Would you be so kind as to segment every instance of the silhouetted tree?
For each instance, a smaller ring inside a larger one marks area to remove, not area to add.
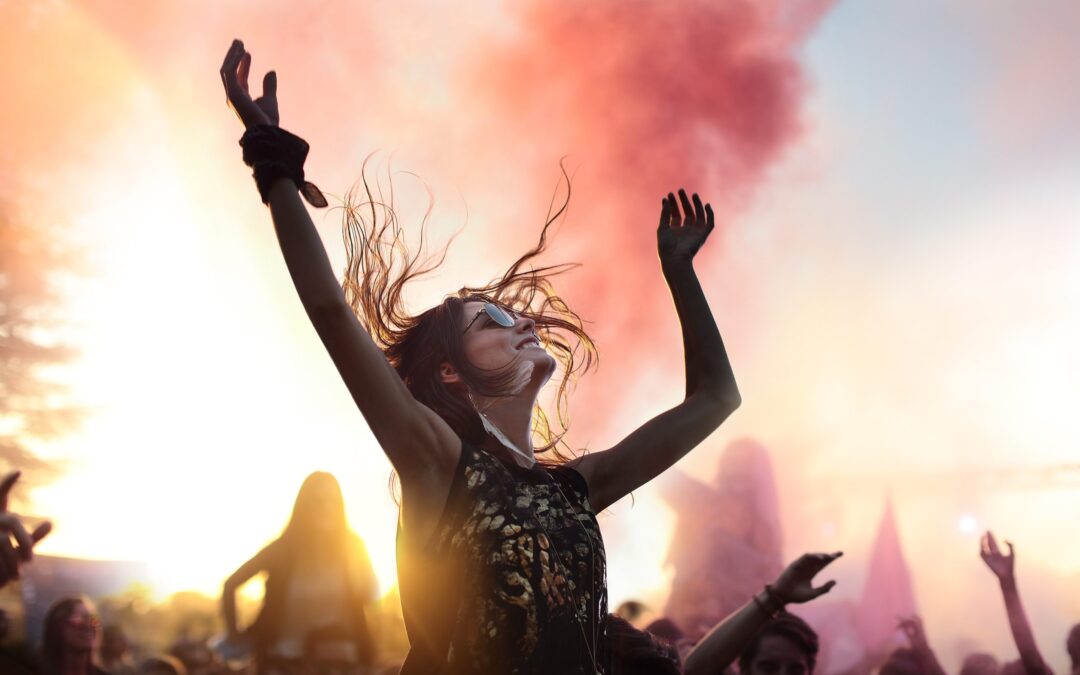
[[[26,472],[23,486],[54,477],[60,468],[53,462],[46,462],[34,453],[31,447],[34,440],[49,440],[72,431],[80,420],[80,411],[68,403],[65,386],[49,377],[48,369],[69,361],[75,352],[58,338],[58,330],[63,324],[60,284],[62,278],[73,273],[74,251],[58,233],[58,227],[43,226],[23,220],[7,205],[0,203],[0,471],[20,469]]]

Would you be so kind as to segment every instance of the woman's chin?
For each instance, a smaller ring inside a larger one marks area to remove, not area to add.
[[[557,366],[557,362],[555,358],[545,351],[534,356],[530,354],[532,363],[534,364],[532,376],[533,381],[539,381],[539,386],[542,386],[548,382],[554,374]]]

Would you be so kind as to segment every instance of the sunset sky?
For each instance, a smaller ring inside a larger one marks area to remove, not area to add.
[[[386,485],[390,469],[302,313],[237,142],[243,128],[226,104],[217,70],[232,38],[241,37],[253,55],[253,89],[269,68],[277,69],[283,126],[312,143],[306,174],[334,199],[345,194],[371,152],[370,171],[392,171],[403,222],[419,223],[430,186],[435,202],[431,231],[441,242],[464,226],[437,278],[418,287],[410,299],[419,311],[458,287],[497,275],[534,241],[558,182],[560,157],[573,174],[573,196],[548,258],[582,262],[561,287],[597,339],[602,363],[571,399],[571,442],[600,450],[681,397],[679,328],[655,259],[655,228],[661,196],[683,185],[715,204],[720,222],[697,265],[735,369],[745,404],[679,467],[708,481],[727,442],[749,436],[769,447],[777,473],[787,559],[807,550],[843,550],[834,597],[859,598],[875,527],[891,495],[921,612],[948,671],[973,647],[1015,658],[996,584],[977,556],[977,534],[988,528],[1016,544],[1020,582],[1043,654],[1063,671],[1065,632],[1080,616],[1080,285],[1080,4],[1072,0],[861,0],[682,0],[480,0],[466,4],[416,0],[388,3],[189,0],[151,3],[0,0],[0,203],[6,216],[57,225],[85,255],[83,269],[65,285],[66,339],[81,355],[53,374],[90,413],[79,431],[35,450],[66,465],[62,477],[33,491],[24,512],[51,516],[56,528],[39,550],[57,555],[149,561],[159,594],[187,588],[215,594],[226,575],[282,530],[301,480],[314,469],[331,470],[343,484],[351,523],[369,545],[383,591],[395,584],[393,549],[396,510]],[[633,596],[661,605],[671,580],[663,557],[674,516],[648,485],[603,517],[613,604]],[[336,267],[342,266],[339,210],[314,214]]]

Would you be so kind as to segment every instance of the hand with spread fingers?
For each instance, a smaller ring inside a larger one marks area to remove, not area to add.
[[[247,128],[260,124],[278,126],[280,121],[276,91],[277,87],[276,71],[268,71],[263,79],[263,95],[253,100],[249,92],[248,81],[252,56],[245,49],[242,41],[234,40],[226,54],[220,73],[227,97],[227,101]]]
[[[22,472],[15,471],[4,477],[0,484],[0,588],[11,580],[19,578],[21,566],[33,558],[33,546],[51,531],[51,523],[45,522],[37,526],[32,532],[28,532],[19,518],[7,510],[9,493]]]
[[[698,194],[694,193],[690,199],[684,189],[679,189],[678,198],[671,192],[663,199],[659,225],[657,231],[658,251],[662,266],[666,267],[673,264],[690,263],[709,235],[714,228],[715,221],[711,204],[703,203]]]
[[[999,580],[1004,581],[1014,578],[1015,558],[1013,544],[1007,541],[1005,542],[1008,547],[1008,554],[1002,554],[991,531],[987,531],[980,540],[980,554],[982,559]]]
[[[842,552],[828,553],[806,553],[789,565],[769,588],[772,594],[782,603],[805,603],[823,595],[831,590],[835,585],[836,581],[830,581],[818,587],[813,587],[813,578],[823,569],[837,559],[842,556]]]

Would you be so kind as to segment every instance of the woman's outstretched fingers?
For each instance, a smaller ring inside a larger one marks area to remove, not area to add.
[[[706,216],[703,204],[698,194],[694,193],[692,197],[694,207],[695,221],[698,226],[706,226]]]
[[[226,76],[230,71],[235,72],[239,57],[243,50],[242,41],[234,39],[227,51],[222,64],[220,71],[223,81],[227,80]],[[225,87],[228,88],[227,81]]]
[[[694,208],[689,199],[685,190],[685,189],[680,188],[679,192],[679,196],[682,207],[685,214],[685,221],[687,226],[695,224],[695,213]]]
[[[658,232],[668,228],[670,219],[670,206],[667,198],[666,197],[662,199],[662,205],[658,228]]]
[[[682,217],[679,210],[674,193],[668,193],[668,199],[671,218],[670,217],[669,226],[673,228],[681,227],[682,221]]]
[[[813,599],[819,597],[827,593],[832,590],[832,588],[838,583],[834,580],[830,580],[820,587],[814,590]]]
[[[241,56],[237,72],[237,79],[240,86],[245,92],[249,92],[248,79],[250,71],[251,61],[251,53],[244,51],[243,55]]]

